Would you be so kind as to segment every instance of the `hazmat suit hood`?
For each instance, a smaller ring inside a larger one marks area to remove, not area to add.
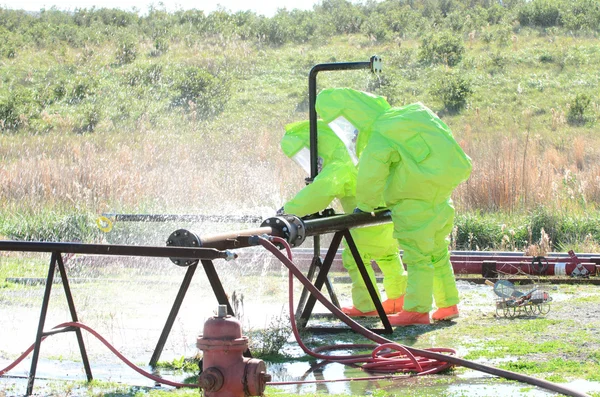
[[[320,116],[339,137],[345,144],[352,159],[356,163],[368,141],[373,123],[391,107],[385,98],[368,93],[346,88],[334,88],[321,91],[317,97],[316,110]]]
[[[280,144],[285,155],[293,160],[297,163],[310,175],[310,133],[309,121],[303,121],[286,125],[285,132]],[[350,162],[351,160],[345,148],[345,146],[327,124],[320,119],[317,123],[317,134],[318,158],[319,169],[333,161]]]

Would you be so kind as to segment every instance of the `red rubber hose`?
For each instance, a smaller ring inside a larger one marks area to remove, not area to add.
[[[266,238],[258,236],[258,243],[264,247],[282,262],[289,270],[315,297],[321,303],[327,308],[339,319],[348,325],[351,329],[373,341],[382,345],[389,344],[400,346],[407,351],[411,353],[416,357],[423,357],[438,361],[461,366],[508,379],[530,384],[568,396],[575,397],[591,397],[590,395],[573,390],[571,388],[540,379],[482,364],[477,363],[450,355],[428,349],[421,349],[400,345],[377,334],[363,327],[351,319],[324,296],[304,275],[286,255],[281,252],[277,247]],[[274,237],[271,239],[287,246],[287,241]],[[287,250],[291,253],[291,249]]]

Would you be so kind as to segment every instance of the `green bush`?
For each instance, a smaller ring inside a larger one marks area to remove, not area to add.
[[[457,215],[455,219],[455,233],[453,233],[453,246],[460,250],[478,250],[493,249],[497,247],[501,241],[504,234],[502,229],[502,225],[478,213],[463,213]]]
[[[462,38],[449,32],[443,31],[443,32],[427,35],[422,41],[419,52],[419,60],[424,63],[431,64],[445,64],[449,66],[455,66],[461,61],[465,50],[464,42]]]
[[[432,95],[442,102],[445,109],[452,112],[458,112],[466,106],[468,98],[473,94],[470,80],[464,76],[464,72],[451,72],[442,74],[437,77],[432,85],[431,92]]]
[[[566,10],[562,11],[561,18],[562,22],[565,28],[572,30],[585,30],[598,31],[600,28],[600,2],[596,0],[571,0],[566,3]]]
[[[152,56],[159,56],[165,54],[169,49],[169,40],[163,37],[157,37],[154,41],[154,42],[153,48],[150,54]]]
[[[23,89],[15,89],[8,93],[6,92],[0,92],[0,131],[15,131],[27,124],[30,117],[38,112],[39,112],[38,104],[33,98],[33,96],[30,90],[21,88]]]
[[[77,113],[79,120],[78,126],[76,128],[76,132],[84,133],[85,132],[93,132],[95,128],[101,119],[101,110],[97,103],[86,103],[78,107]]]
[[[191,111],[195,111],[198,117],[203,118],[209,118],[220,114],[223,110],[230,97],[230,92],[229,83],[224,79],[216,77],[205,70],[197,67],[187,67],[176,76],[175,88],[177,95],[172,100],[173,105],[183,107]]]
[[[326,17],[330,22],[331,26],[333,26],[338,34],[346,34],[357,33],[359,32],[365,16],[360,10],[358,6],[347,0],[322,0],[322,2],[314,6],[314,13],[321,17]]]
[[[587,120],[586,114],[588,109],[591,102],[591,96],[584,94],[577,94],[573,99],[570,104],[567,117],[567,121],[571,124],[584,124]]]
[[[366,22],[362,24],[361,31],[369,37],[374,39],[379,42],[384,41],[390,37],[391,33],[388,26],[386,25],[384,16],[378,13],[372,13],[366,21]]]
[[[518,10],[518,19],[521,25],[526,26],[534,26],[543,27],[560,26],[561,21],[560,18],[561,12],[559,8],[559,3],[555,0],[533,0],[526,3]]]
[[[118,65],[128,64],[134,61],[137,57],[137,51],[138,53],[136,42],[133,37],[125,37],[121,38],[117,44],[117,50],[115,54],[116,61]]]
[[[101,233],[95,223],[95,215],[91,213],[68,213],[63,211],[52,209],[38,211],[35,213],[23,213],[7,212],[1,213],[2,222],[0,222],[0,234],[15,240],[30,241],[52,241],[92,243],[98,241]]]

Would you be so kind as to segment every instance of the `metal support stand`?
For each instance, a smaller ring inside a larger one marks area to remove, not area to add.
[[[166,322],[164,326],[153,354],[150,360],[149,365],[154,368],[157,364],[171,330],[184,298],[186,294],[194,274],[197,268],[197,264],[189,266],[172,307]],[[220,305],[227,305],[227,310],[229,315],[236,316],[230,304],[226,293],[219,278],[213,263],[211,260],[201,260],[202,264],[217,300]],[[250,354],[248,352],[244,354]]]
[[[42,340],[47,336],[57,333],[56,331],[52,332],[44,332],[44,328],[53,281],[56,267],[58,266],[70,313],[73,322],[78,322],[78,319],[61,254],[58,252],[52,252],[45,288],[40,317],[35,341],[30,371],[28,379],[26,395],[29,396],[32,394],[39,355]],[[70,328],[60,331],[65,332],[75,331],[84,367],[88,381],[91,381],[93,378],[80,328]]]
[[[379,315],[380,319],[385,329],[372,329],[370,330],[377,333],[392,334],[393,330],[386,315],[374,285],[373,285],[353,239],[348,229],[335,233],[314,285],[317,289],[321,289],[324,283],[328,280],[327,276],[341,242],[342,237],[346,237],[347,248],[350,249],[371,298]],[[307,324],[313,311],[316,299],[312,294],[308,298],[304,307],[299,306],[296,316],[299,328],[304,329],[332,332],[346,331],[346,329],[318,327],[307,328]],[[339,303],[335,305],[339,307]]]

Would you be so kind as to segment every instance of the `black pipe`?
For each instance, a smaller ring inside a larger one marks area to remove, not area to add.
[[[391,210],[385,209],[370,213],[364,213],[343,214],[320,218],[312,219],[304,221],[304,225],[306,236],[320,235],[324,234],[333,233],[347,229],[362,227],[379,225],[391,222]]]
[[[338,71],[349,70],[370,69],[374,72],[381,72],[380,68],[374,66],[375,62],[379,63],[382,60],[376,56],[372,56],[368,62],[351,62],[331,63],[317,64],[310,70],[309,75],[309,127],[310,135],[309,139],[310,145],[310,165],[311,171],[310,178],[306,179],[307,184],[312,182],[318,174],[318,149],[317,126],[316,100],[317,92],[317,74],[322,71]],[[320,235],[315,235],[313,241],[314,257],[319,258],[320,250]]]
[[[310,138],[311,175],[311,182],[318,175],[318,153],[317,124],[316,101],[317,81],[316,83],[317,74],[322,71],[336,71],[349,70],[372,69],[374,57],[369,60],[371,61],[361,62],[327,63],[314,65],[309,74],[309,116]]]
[[[190,247],[169,247],[147,246],[114,245],[104,244],[94,244],[51,242],[31,242],[4,240],[0,242],[0,251],[41,252],[53,252],[83,254],[94,254],[120,256],[168,257],[175,257],[212,260],[215,259],[232,259],[231,254],[227,252],[223,252],[209,247],[194,248]]]
[[[285,239],[293,246],[299,246],[306,236],[319,236],[325,234],[338,232],[348,229],[378,225],[391,222],[391,210],[384,209],[369,213],[364,213],[343,214],[305,220],[296,217],[292,215],[285,215],[267,219],[263,224],[271,225],[258,228],[205,236],[200,236],[193,232],[181,229],[172,233],[168,240],[168,245],[174,246],[215,248],[221,250],[244,248],[256,245],[248,241],[250,237],[255,236],[267,235],[280,237]],[[294,241],[289,241],[291,236]],[[303,237],[298,240],[298,236]]]

